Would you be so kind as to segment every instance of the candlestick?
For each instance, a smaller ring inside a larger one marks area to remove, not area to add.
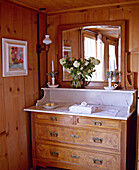
[[[55,77],[52,77],[52,85],[55,85]]]
[[[54,64],[52,59],[52,72],[54,72]]]

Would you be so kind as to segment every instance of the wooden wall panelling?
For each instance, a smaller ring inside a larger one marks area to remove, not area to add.
[[[6,123],[5,110],[4,89],[4,81],[2,77],[2,48],[1,44],[2,46],[2,41],[1,41],[3,29],[2,28],[2,9],[3,7],[1,1],[0,3],[0,169],[2,168],[4,169],[8,169],[9,165],[8,164],[7,153],[6,136]]]
[[[27,139],[26,126],[26,122],[25,115],[23,110],[25,106],[25,91],[24,80],[24,76],[20,76],[22,77],[15,77],[15,81],[14,84],[16,87],[15,91],[15,95],[16,97],[12,99],[13,104],[17,104],[15,106],[15,110],[13,114],[17,114],[16,130],[18,133],[18,141],[19,149],[18,147],[19,155],[19,168],[22,169],[27,168],[28,166],[27,148]],[[22,7],[18,7],[15,5],[13,5],[13,35],[15,39],[19,39],[24,40],[22,34],[23,36],[23,31],[24,27],[23,22],[24,18],[23,14]]]
[[[32,32],[31,36],[32,40],[31,38],[32,41],[30,42],[31,44],[31,53],[32,51],[31,57],[33,61],[34,68],[33,69],[33,77],[34,91],[33,96],[34,100],[34,104],[36,102],[36,98],[37,100],[39,95],[38,86],[38,64],[37,49],[36,50],[37,42],[37,13],[38,12],[34,11],[32,13],[32,19],[31,32]],[[27,87],[28,89],[28,86]]]
[[[34,12],[30,11],[30,10],[25,8],[23,11],[22,17],[27,19],[23,19],[23,23],[24,27],[23,32],[23,39],[27,41],[28,59],[28,76],[25,76],[25,107],[28,107],[34,104],[35,103],[35,99],[34,88],[34,60],[36,57],[36,52],[34,47],[36,44],[34,42],[34,37],[36,36],[32,35],[36,33],[35,31],[36,31],[34,27],[35,27],[34,24],[35,26],[33,15]],[[28,146],[27,144],[28,158],[28,163],[30,168],[32,164],[31,161],[31,141],[30,134],[31,136],[30,130],[31,132],[30,125],[30,114],[28,113],[24,113],[26,117],[26,128],[27,140]]]
[[[46,87],[46,83],[47,77],[46,73],[47,69],[47,63],[48,65],[47,60],[47,55],[46,51],[42,51],[40,55],[40,70],[41,74],[40,77],[41,83],[41,87]],[[40,43],[42,47],[46,47],[45,46],[42,41],[44,40],[47,30],[47,23],[46,14],[40,13],[40,26],[39,24],[40,28],[39,26],[40,30]]]
[[[16,169],[25,167],[25,165],[27,169],[27,160],[25,162],[24,158],[27,159],[26,152],[27,154],[27,151],[26,146],[27,146],[25,130],[25,121],[23,112],[24,104],[24,77],[6,77],[8,78],[4,78],[4,91],[6,107],[5,109],[6,119],[6,125],[8,130],[7,143],[8,156],[9,168],[12,169]],[[21,8],[18,8],[14,5],[3,2],[3,7],[4,5],[2,12],[4,16],[3,21],[3,33],[4,37],[18,39],[22,39],[22,17]],[[7,32],[4,31],[7,29]],[[8,108],[7,106],[8,103]],[[25,142],[26,144],[23,143]]]
[[[35,29],[31,26],[36,24],[33,23],[33,21],[34,21],[32,17],[32,11],[31,11],[28,9],[23,9],[22,17],[24,29],[23,30],[23,39],[27,41],[27,46],[28,54],[27,58],[28,58],[27,62],[28,66],[28,76],[25,76],[25,107],[29,107],[30,105],[34,104],[34,95],[33,97],[34,91],[34,81],[33,77],[34,73],[34,60],[36,57],[36,53],[35,55],[36,50],[34,53],[35,47],[33,51],[33,47],[37,44],[34,43],[33,34],[37,32],[34,32]],[[32,56],[33,54],[33,58]],[[25,18],[27,19],[24,19]]]
[[[0,37],[23,40],[27,40],[28,44],[28,64],[29,72],[27,76],[9,77],[2,78],[2,55],[0,58],[0,102],[0,109],[1,107],[0,116],[0,130],[7,132],[7,138],[5,134],[0,137],[0,146],[3,146],[2,151],[0,147],[0,168],[1,166],[6,170],[8,166],[10,169],[29,169],[31,166],[30,160],[31,161],[29,149],[31,148],[30,141],[29,127],[30,121],[29,116],[23,110],[24,108],[35,104],[35,103],[38,98],[38,80],[37,57],[36,49],[37,39],[37,35],[36,16],[37,12],[5,1],[0,1]],[[46,25],[43,21],[42,25],[45,24],[43,31],[42,29],[43,34],[46,34]],[[46,66],[41,68],[42,74],[44,74]],[[46,17],[45,13],[43,19],[42,18],[41,23]],[[42,83],[44,85],[44,78]],[[43,57],[42,60],[46,60]],[[1,46],[1,40],[0,43]],[[0,50],[1,53],[1,47]]]
[[[2,57],[0,57],[0,64],[1,62],[0,67],[0,123],[1,121],[0,126],[0,134],[4,132],[5,130],[6,132],[5,117],[5,113],[4,115],[5,111],[5,103],[3,99],[4,99],[4,93],[3,91],[4,87],[2,75]],[[2,23],[1,19],[2,17],[1,15],[1,11],[0,14],[0,39],[1,41],[2,35],[1,37],[2,33],[2,28],[1,21]],[[2,47],[1,49],[2,42],[0,41],[0,56],[3,56],[1,55],[2,53]],[[0,3],[0,12],[1,10],[1,1]]]
[[[58,40],[58,26],[60,22],[61,24],[61,20],[60,15],[53,15],[55,16],[51,16],[47,18],[47,34],[49,34],[52,41],[52,45],[51,43],[50,46],[48,53],[48,72],[52,71],[52,64],[51,66],[52,60],[54,61],[54,65],[55,71],[57,70],[58,72],[58,64],[56,63],[60,62],[58,60],[58,45],[59,47]],[[51,82],[51,78],[52,77],[48,76],[48,81]],[[57,80],[57,75],[56,78]]]

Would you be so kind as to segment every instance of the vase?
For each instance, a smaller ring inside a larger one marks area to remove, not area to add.
[[[75,88],[81,88],[85,87],[86,82],[84,78],[80,78],[79,76],[76,76],[72,77],[72,79],[71,86]]]
[[[111,78],[112,77],[108,78],[108,86],[111,87]]]

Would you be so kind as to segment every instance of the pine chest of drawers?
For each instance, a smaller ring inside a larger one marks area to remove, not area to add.
[[[135,148],[136,142],[135,138],[136,134],[136,116],[135,112],[128,120],[118,120],[85,116],[72,115],[48,113],[31,112],[32,132],[32,150],[33,164],[34,170],[38,166],[44,167],[49,166],[62,168],[76,170],[127,170],[135,170]]]

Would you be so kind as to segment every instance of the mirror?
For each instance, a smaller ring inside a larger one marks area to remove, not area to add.
[[[124,62],[125,42],[124,44],[125,38],[125,22],[123,21],[112,21],[110,22],[95,23],[83,24],[65,25],[59,26],[60,40],[60,44],[59,50],[60,58],[64,58],[68,57],[73,58],[77,58],[81,57],[82,59],[92,57],[99,59],[101,63],[100,64],[96,66],[96,72],[94,72],[91,80],[91,86],[101,86],[106,85],[108,81],[106,73],[108,71],[116,71],[120,73],[116,80],[114,78],[113,81],[114,82],[118,83],[119,86],[124,87]],[[68,74],[67,70],[63,68],[61,68],[60,72],[62,80],[61,79],[61,84],[67,84],[67,82],[71,81],[71,76],[67,76]]]

